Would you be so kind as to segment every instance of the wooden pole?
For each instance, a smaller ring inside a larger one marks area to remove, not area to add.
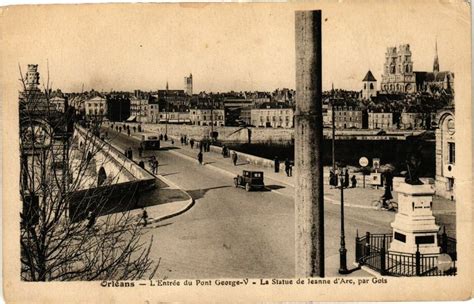
[[[323,191],[322,142],[323,137],[322,126],[322,87],[321,22],[321,10],[315,11],[297,11],[295,16],[296,70],[295,159],[296,183],[295,187],[296,247],[296,263],[295,268],[297,277],[310,277],[317,276],[324,277],[324,224]]]

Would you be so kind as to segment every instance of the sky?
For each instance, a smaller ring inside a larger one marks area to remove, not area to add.
[[[461,3],[455,4],[433,2],[427,7],[423,1],[411,5],[406,2],[390,1],[383,5],[378,2],[336,3],[325,5],[254,4],[172,5],[139,4],[131,5],[81,5],[26,7],[3,9],[1,17],[3,37],[8,43],[7,49],[1,50],[4,82],[18,82],[18,64],[25,70],[28,63],[38,63],[43,82],[47,77],[47,64],[53,88],[68,92],[94,89],[103,91],[140,89],[145,90],[163,89],[168,81],[170,89],[184,89],[184,76],[193,73],[194,91],[272,91],[278,88],[295,88],[295,48],[294,9],[323,9],[323,90],[330,90],[332,82],[337,89],[360,90],[362,79],[370,68],[380,85],[386,47],[406,43],[411,45],[415,70],[432,70],[436,39],[441,70],[455,70],[463,67],[458,47],[465,44],[465,31],[469,32],[469,7]]]

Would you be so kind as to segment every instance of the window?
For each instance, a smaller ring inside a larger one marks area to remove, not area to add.
[[[455,143],[451,142],[448,142],[448,163],[451,164],[455,164]]]
[[[373,83],[370,83],[370,89],[373,90],[374,88],[374,87]]]
[[[452,191],[454,188],[454,178],[448,178],[447,189],[448,191]]]

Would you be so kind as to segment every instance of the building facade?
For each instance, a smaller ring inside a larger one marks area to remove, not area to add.
[[[251,109],[251,124],[257,127],[287,128],[293,128],[294,124],[294,112],[292,108],[284,105],[266,104],[268,105],[263,104],[261,108],[255,108]]]
[[[407,130],[416,129],[422,129],[423,127],[423,117],[421,113],[403,112],[401,113],[400,122],[400,129],[409,129]]]
[[[183,112],[179,111],[181,112],[160,112],[159,115],[159,120],[157,120],[161,123],[180,124],[190,124],[191,122],[190,117],[190,113],[189,111]]]
[[[436,152],[435,150],[436,165],[435,182],[436,194],[452,200],[456,199],[455,190],[456,162],[455,147],[455,124],[454,109],[448,109],[439,112],[437,116],[438,126],[436,130]]]
[[[195,125],[204,126],[225,126],[225,109],[205,109],[195,108],[190,110],[189,114],[191,124]]]
[[[62,113],[66,112],[65,111],[66,105],[66,100],[64,97],[56,96],[49,100],[51,104],[52,103],[55,106],[56,110]]]
[[[381,91],[391,93],[397,92],[408,93],[414,93],[416,90],[416,78],[413,67],[412,55],[409,44],[403,44],[398,47],[388,47],[385,55],[384,72],[382,76],[381,87]]]
[[[354,128],[359,129],[363,128],[363,113],[360,107],[356,106],[334,106],[335,127],[338,129],[343,129]],[[329,126],[332,126],[332,117],[333,107],[329,106],[327,108],[326,122],[327,121]],[[324,124],[324,117],[323,122]]]
[[[368,128],[371,129],[392,129],[395,127],[393,117],[393,113],[368,111]]]
[[[87,120],[101,120],[107,116],[107,99],[100,96],[96,96],[84,102],[85,111],[85,115]]]

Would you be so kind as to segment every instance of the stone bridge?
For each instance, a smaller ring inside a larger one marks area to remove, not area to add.
[[[79,220],[84,218],[88,211],[95,211],[98,215],[127,210],[135,208],[136,202],[141,192],[147,191],[157,187],[154,175],[139,166],[110,144],[100,139],[90,131],[76,124],[74,135],[74,142],[78,147],[81,154],[91,158],[88,170],[93,172],[79,189],[73,193],[70,206],[70,216],[75,220]]]

